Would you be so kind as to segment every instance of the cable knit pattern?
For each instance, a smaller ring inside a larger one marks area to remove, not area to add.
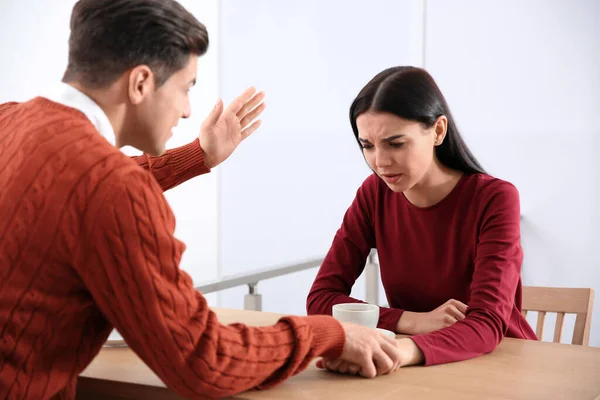
[[[169,151],[159,157],[151,157],[144,155],[136,157],[132,157],[139,165],[151,172],[163,190],[165,191],[172,188],[185,181],[199,175],[210,172],[209,168],[205,166],[203,152],[200,146],[198,139],[189,144]]]
[[[100,350],[112,328],[116,327],[131,347],[171,389],[188,398],[218,398],[253,388],[267,388],[302,370],[316,356],[338,357],[344,347],[344,334],[340,325],[329,316],[287,317],[270,327],[254,328],[237,324],[221,325],[201,294],[194,290],[190,277],[178,267],[185,245],[174,238],[175,219],[161,192],[209,169],[203,165],[201,150],[197,141],[156,158],[143,156],[130,159],[109,144],[80,112],[40,98],[25,102],[0,105],[0,283],[0,399],[74,399],[78,375]]]

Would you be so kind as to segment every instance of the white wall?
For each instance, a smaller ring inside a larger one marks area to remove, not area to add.
[[[376,73],[388,66],[407,63],[418,64],[421,59],[421,2],[416,0],[401,1],[385,0],[337,0],[333,1],[307,0],[282,1],[276,0],[223,0],[221,5],[221,85],[223,96],[230,99],[248,85],[253,84],[267,92],[263,126],[221,167],[220,183],[219,241],[223,276],[284,263],[291,263],[325,254],[357,189],[369,172],[353,137],[348,118],[349,106],[361,87]],[[317,270],[312,270],[259,284],[264,310],[300,314],[305,314],[305,300]],[[221,293],[219,305],[227,307],[242,307],[245,287]],[[363,287],[361,283],[356,294],[362,298]]]
[[[61,79],[67,63],[70,12],[76,0],[47,1],[43,0],[21,0],[17,1],[0,1],[0,53],[2,57],[0,68],[0,103],[8,101],[23,101],[42,93]],[[195,282],[218,278],[217,255],[217,189],[218,171],[187,183],[168,192],[167,197],[177,218],[176,236],[189,245],[182,261],[182,268],[191,274]],[[192,118],[179,124],[169,147],[185,144],[197,137],[201,121],[217,100],[219,91],[218,84],[218,0],[181,0],[182,4],[208,27],[211,44],[207,55],[201,58],[199,63],[197,87],[192,90]],[[214,305],[217,295],[210,295],[208,300]],[[135,154],[131,149],[125,149],[126,154]]]
[[[178,220],[177,235],[189,245],[182,264],[197,282],[324,254],[358,186],[368,171],[353,140],[347,114],[350,103],[363,84],[384,67],[402,64],[421,65],[423,52],[426,65],[442,88],[469,145],[491,173],[516,184],[522,195],[524,261],[523,277],[526,284],[594,287],[597,293],[591,343],[600,347],[600,255],[594,249],[600,239],[599,188],[600,160],[595,156],[600,134],[595,118],[600,111],[600,3],[593,0],[491,0],[475,2],[463,0],[350,1],[278,0],[221,0],[189,0],[181,2],[208,26],[211,37],[210,53],[200,60],[198,87],[193,90],[193,118],[182,123],[170,146],[186,143],[196,137],[200,122],[221,92],[227,102],[251,83],[268,92],[263,127],[222,166],[210,175],[194,180],[167,194]],[[4,34],[0,36],[0,102],[30,98],[61,77],[66,63],[69,13],[74,0],[55,1],[0,1],[0,26]],[[304,301],[317,269],[260,284],[266,310],[304,314]],[[242,307],[244,287],[219,294],[221,306]],[[363,297],[362,282],[354,294]]]
[[[600,144],[600,126],[597,122],[600,112],[600,2],[593,0],[564,1],[560,0],[492,0],[476,2],[465,0],[429,0],[427,4],[426,67],[438,82],[448,101],[469,145],[490,173],[514,183],[520,190],[523,216],[522,231],[525,256],[523,278],[526,285],[592,287],[596,290],[596,304],[591,335],[591,345],[600,346],[600,256],[596,247],[600,239],[600,216],[598,212],[600,201],[597,151]],[[551,338],[553,330],[547,325],[545,338]],[[572,318],[564,329],[572,332]]]
[[[187,246],[180,267],[190,274],[195,284],[219,278],[218,253],[218,222],[217,218],[218,204],[218,186],[219,172],[218,167],[209,174],[194,179],[165,193],[177,219],[176,236],[185,242]],[[220,46],[219,29],[219,7],[218,0],[179,0],[182,5],[207,27],[210,42],[208,53],[199,59],[197,83],[190,93],[191,98],[192,114],[190,119],[181,121],[168,147],[174,147],[188,143],[198,136],[201,123],[213,107],[219,97],[219,50]],[[217,294],[206,295],[210,305],[217,306]]]
[[[43,91],[53,82],[59,82],[65,69],[67,59],[70,11],[76,0],[66,0],[52,3],[42,0],[23,0],[19,1],[0,1],[0,8],[0,52],[2,62],[0,66],[0,103],[11,101],[23,101],[38,95]]]
[[[490,173],[515,183],[522,194],[523,240],[526,255],[523,273],[524,284],[593,287],[600,293],[600,258],[593,248],[599,237],[600,218],[595,204],[599,201],[598,161],[593,161],[600,130],[594,120],[600,110],[600,11],[600,3],[593,0],[564,1],[436,0],[406,2],[380,1],[376,2],[256,1],[227,0],[222,3],[222,43],[221,74],[223,95],[232,96],[251,82],[267,90],[269,107],[263,128],[223,167],[220,184],[220,247],[222,274],[226,275],[324,254],[356,189],[367,172],[355,148],[347,119],[348,106],[359,88],[378,70],[397,64],[421,65],[421,57],[444,91],[468,143]],[[304,299],[316,270],[261,283],[265,310],[297,313],[304,312]],[[219,305],[241,307],[246,287],[222,293]],[[596,307],[591,343],[600,346],[600,307]],[[572,329],[572,319],[566,319],[565,331]]]

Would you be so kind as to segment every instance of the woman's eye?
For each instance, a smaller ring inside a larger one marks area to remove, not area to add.
[[[405,144],[403,143],[390,143],[390,146],[393,148],[399,148],[403,146]]]
[[[373,148],[373,146],[372,145],[362,144],[361,146],[363,150],[369,150]]]

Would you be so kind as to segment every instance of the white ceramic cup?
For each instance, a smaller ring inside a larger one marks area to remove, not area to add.
[[[339,321],[354,323],[372,328],[376,328],[379,318],[379,307],[371,304],[355,303],[344,303],[340,304],[335,304],[332,308],[332,316]]]

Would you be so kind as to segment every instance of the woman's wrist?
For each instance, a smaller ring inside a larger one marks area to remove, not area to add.
[[[418,316],[416,312],[404,311],[400,317],[397,324],[396,329],[396,333],[403,334],[417,334],[416,329],[417,325],[418,325],[416,321]]]
[[[424,355],[420,348],[416,344],[412,339],[408,338],[405,338],[398,340],[398,348],[400,353],[401,367],[420,364],[424,363]]]

